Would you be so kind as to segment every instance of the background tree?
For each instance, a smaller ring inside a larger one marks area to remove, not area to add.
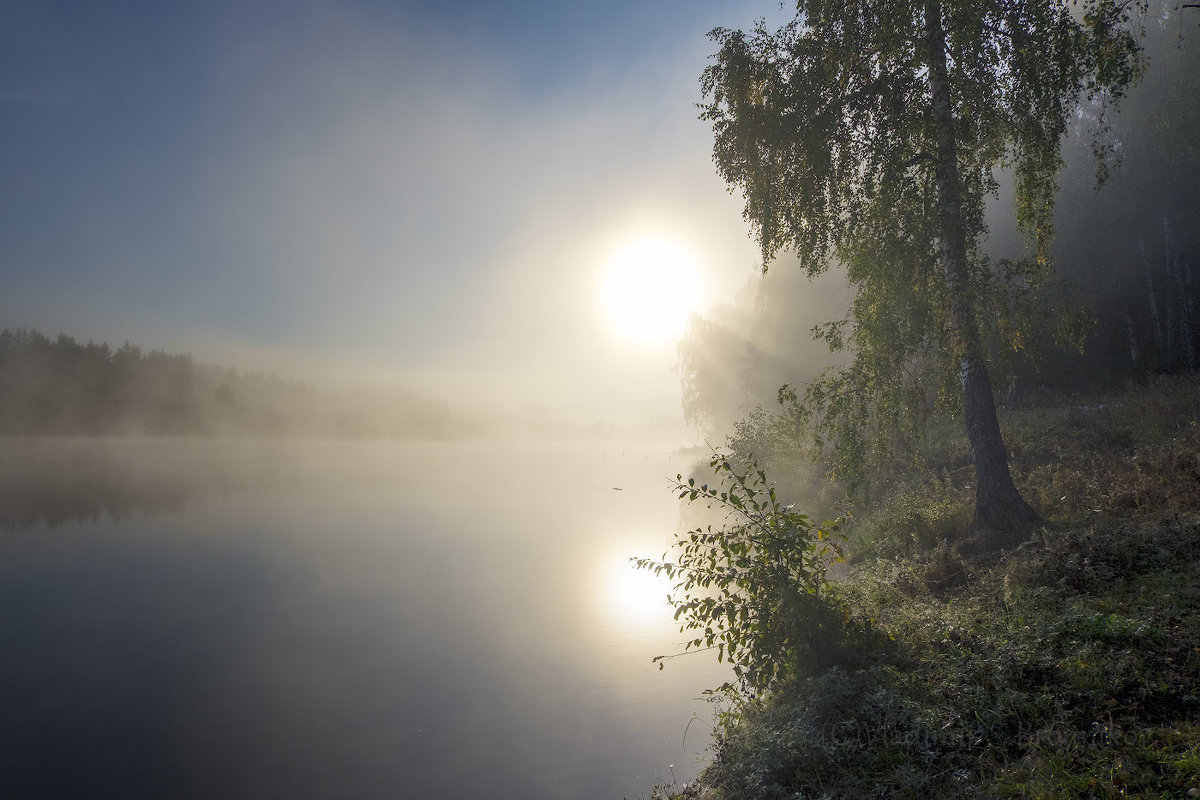
[[[344,437],[449,437],[475,431],[479,422],[439,401],[411,391],[366,392],[352,387],[337,393],[319,393],[313,385],[272,375],[240,373],[236,370],[196,363],[190,355],[170,354],[157,349],[147,352],[127,342],[113,351],[106,343],[81,343],[63,333],[53,340],[33,329],[0,330],[0,435],[224,434],[251,435],[318,435]]]
[[[813,282],[796,269],[776,269],[765,275],[755,275],[728,301],[701,315],[693,315],[678,346],[677,371],[681,379],[682,405],[686,421],[707,436],[723,435],[757,407],[774,407],[781,383],[812,380],[823,369],[836,363],[828,348],[808,335],[814,320],[827,320],[842,313],[847,303],[844,277],[835,273]]]
[[[798,0],[796,18],[773,33],[760,23],[752,32],[715,29],[719,52],[702,77],[704,118],[715,127],[714,157],[720,174],[745,194],[745,214],[761,246],[764,268],[781,251],[795,251],[808,274],[819,275],[835,260],[844,263],[854,294],[847,319],[821,328],[820,335],[835,349],[848,349],[854,360],[810,385],[801,405],[818,418],[818,431],[853,463],[868,449],[886,444],[888,427],[914,415],[929,399],[963,414],[977,472],[975,527],[1001,534],[1025,531],[1039,519],[1014,486],[995,411],[984,340],[1018,344],[1033,324],[1026,313],[1051,274],[1049,252],[1062,137],[1081,97],[1104,107],[1121,96],[1140,71],[1139,46],[1130,26],[1129,5],[1099,0],[982,0],[944,5],[938,0],[864,0],[841,2]],[[997,172],[1006,166],[1015,174],[1017,222],[1032,240],[1030,258],[993,264],[980,250],[987,199],[997,192]]]
[[[1068,168],[1063,173],[1055,245],[1057,271],[1096,319],[1083,359],[1054,358],[1041,380],[1061,387],[1082,379],[1124,382],[1157,373],[1200,370],[1200,205],[1200,68],[1200,44],[1195,27],[1200,18],[1196,12],[1167,12],[1148,22],[1142,42],[1150,68],[1111,119],[1110,143],[1120,161],[1111,171],[1103,191],[1097,193],[1083,165],[1090,143],[1083,136],[1069,135],[1066,142]]]

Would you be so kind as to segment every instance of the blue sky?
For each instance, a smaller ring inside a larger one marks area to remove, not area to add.
[[[753,273],[755,257],[739,209],[711,168],[709,131],[695,118],[699,76],[711,47],[704,34],[715,25],[749,26],[756,17],[781,13],[774,3],[700,1],[571,3],[295,2],[1,2],[0,15],[0,324],[194,353],[200,359],[339,382],[404,384],[449,397],[468,394],[502,406],[546,405],[566,418],[627,420],[678,413],[672,346],[633,348],[616,340],[596,311],[595,284],[607,253],[633,234],[646,233],[684,241],[700,262],[711,298],[736,289]]]

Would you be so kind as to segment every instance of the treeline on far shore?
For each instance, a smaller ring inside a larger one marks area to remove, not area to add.
[[[454,438],[476,434],[483,422],[449,408],[446,403],[409,391],[330,394],[301,381],[198,363],[192,357],[155,350],[147,352],[127,342],[115,350],[106,343],[82,342],[62,333],[53,339],[30,328],[0,330],[0,435],[229,435],[421,438]]]

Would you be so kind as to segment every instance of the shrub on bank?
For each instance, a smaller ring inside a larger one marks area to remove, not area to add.
[[[745,798],[976,797],[1103,798],[1128,796],[1174,798],[1200,795],[1200,431],[1200,383],[1172,379],[1107,400],[1102,416],[1093,415],[1098,402],[1070,401],[1059,407],[1023,410],[1003,420],[1015,451],[1014,473],[1023,490],[1040,499],[1050,524],[1013,551],[966,554],[969,489],[953,477],[899,476],[892,492],[858,515],[846,542],[854,563],[821,596],[874,640],[856,639],[858,661],[829,664],[774,684],[769,691],[719,717],[712,762],[696,785],[663,793],[720,800]]]

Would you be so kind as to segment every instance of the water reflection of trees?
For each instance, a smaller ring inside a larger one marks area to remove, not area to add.
[[[186,447],[173,449],[138,441],[62,439],[7,439],[0,460],[0,530],[10,532],[44,525],[51,527],[106,520],[122,521],[140,514],[176,513],[205,496],[228,494],[246,485],[252,473],[219,456],[215,448]]]

